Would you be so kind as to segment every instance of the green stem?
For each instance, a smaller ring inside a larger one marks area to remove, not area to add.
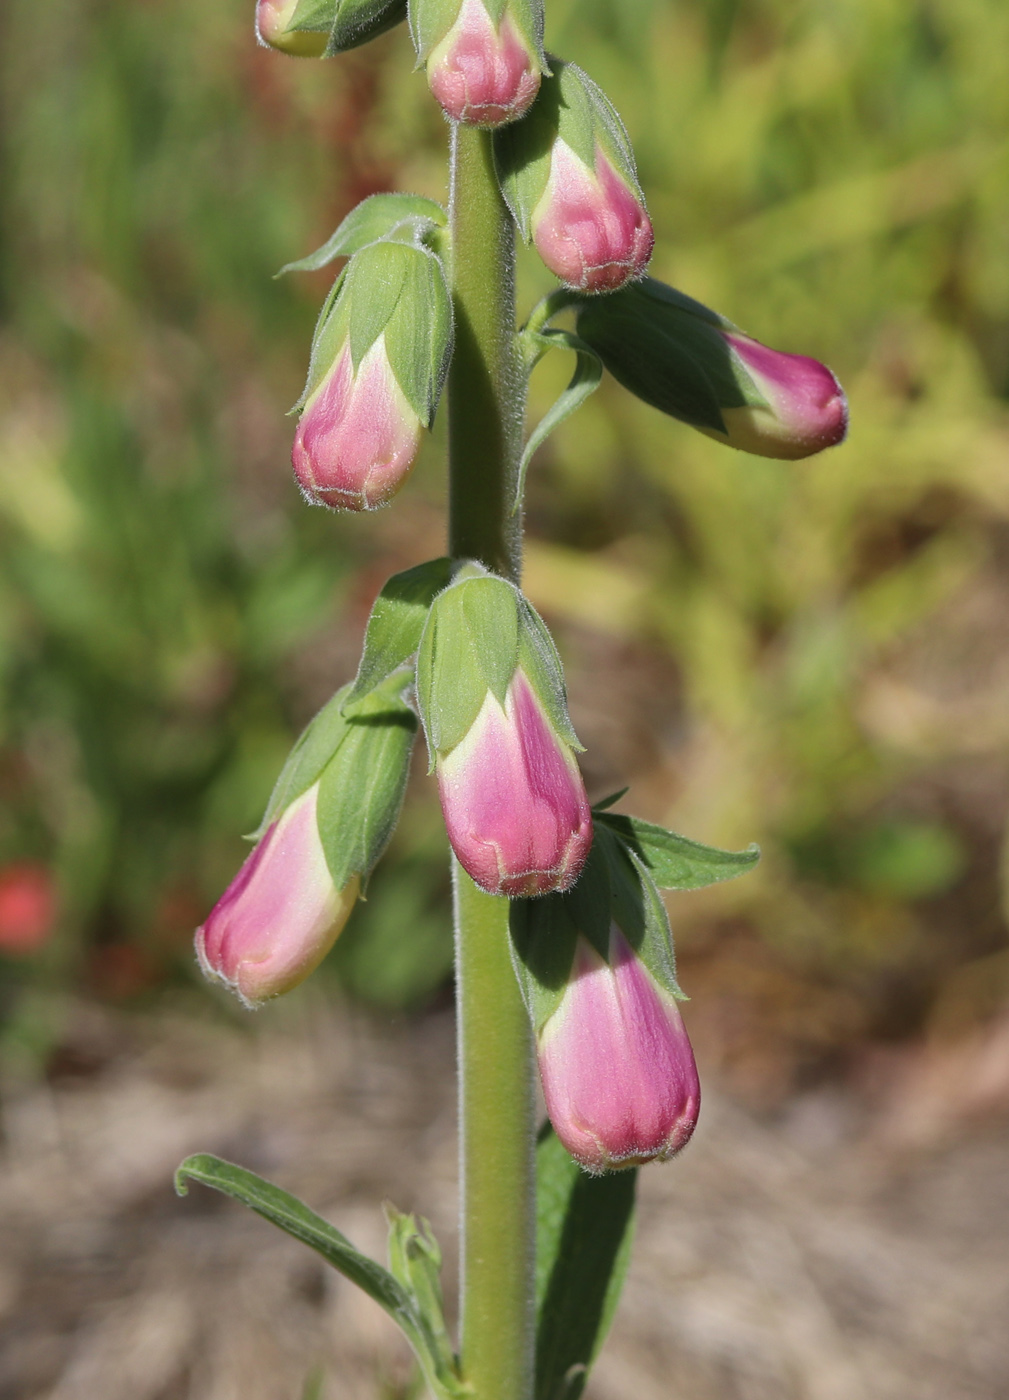
[[[508,900],[486,894],[454,863],[460,1117],[461,1265],[461,1367],[476,1400],[531,1400],[533,1375],[534,1223],[534,1106],[530,1028],[508,953]],[[452,149],[453,290],[457,338],[449,382],[450,468],[450,550],[454,557],[477,558],[491,569],[518,580],[521,561],[521,516],[513,508],[523,422],[524,384],[515,338],[513,230],[494,176],[489,133],[456,127]]]

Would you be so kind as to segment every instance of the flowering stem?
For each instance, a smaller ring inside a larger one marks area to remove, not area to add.
[[[476,1400],[530,1400],[532,1389],[534,1266],[534,1111],[531,1034],[508,951],[508,900],[480,891],[454,861],[460,1125],[461,1259],[461,1367]],[[454,557],[476,558],[495,571],[518,580],[521,560],[521,516],[514,503],[523,418],[524,384],[515,339],[514,292],[514,236],[494,175],[489,133],[456,126],[452,146],[453,288],[456,340],[449,382],[450,466],[450,550]]]

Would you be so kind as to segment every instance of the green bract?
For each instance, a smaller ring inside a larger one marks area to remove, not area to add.
[[[368,621],[363,652],[356,679],[344,702],[350,705],[371,691],[416,653],[432,600],[450,583],[454,562],[447,557],[441,557],[392,576],[379,593]]]
[[[546,626],[516,586],[477,565],[465,565],[462,576],[434,600],[420,642],[417,664],[417,693],[433,767],[437,754],[449,752],[468,734],[490,690],[502,707],[515,670],[521,666],[557,734],[573,749],[581,749],[569,719],[560,660]]]
[[[448,367],[452,346],[452,312],[441,260],[421,242],[407,220],[396,226],[390,234],[359,249],[336,280],[317,321],[305,390],[294,409],[301,408],[327,373],[348,339],[354,371],[377,339],[383,335],[387,360],[410,406],[425,425],[431,426]]]
[[[361,45],[403,21],[406,17],[407,7],[406,0],[300,0],[288,28],[296,32],[328,33],[329,37],[323,56],[327,57]]]
[[[702,304],[650,277],[603,297],[584,300],[578,310],[578,335],[593,348],[607,369],[626,388],[648,404],[691,425],[726,432],[722,409],[766,405],[766,400],[724,334],[738,329]]]
[[[441,205],[425,197],[396,192],[372,195],[362,201],[346,216],[332,235],[318,250],[281,268],[277,276],[294,271],[313,271],[325,266],[339,256],[348,256],[381,239],[399,236],[399,241],[415,242],[424,241],[434,229],[444,229],[447,225],[447,214]]]
[[[401,697],[412,678],[405,669],[393,675],[352,707],[347,703],[350,686],[343,687],[312,720],[297,741],[279,777],[257,835],[257,839],[294,800],[318,781],[317,820],[319,835],[334,884],[341,890],[353,875],[361,875],[362,888],[389,841],[401,807],[417,725],[416,715]]]
[[[644,206],[629,138],[617,112],[598,85],[577,65],[550,57],[551,73],[545,76],[533,106],[521,121],[509,124],[494,133],[494,160],[500,187],[523,239],[528,243],[532,237],[531,217],[546,189],[550,173],[552,146],[561,138],[591,171],[595,168],[596,152],[600,149]]]

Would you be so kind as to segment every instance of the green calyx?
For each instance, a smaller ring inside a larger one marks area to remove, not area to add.
[[[326,57],[360,46],[400,23],[406,18],[407,8],[406,0],[300,0],[288,27],[289,31],[328,35],[327,43],[321,56]]]
[[[472,564],[466,564],[452,585],[434,598],[420,642],[417,661],[417,693],[433,767],[438,754],[450,751],[467,735],[490,692],[503,707],[515,670],[521,667],[559,737],[573,748],[581,748],[570,724],[559,656],[544,623],[515,585]]]
[[[494,135],[494,159],[500,188],[523,239],[528,243],[533,237],[532,216],[548,185],[554,143],[561,139],[590,170],[594,170],[597,150],[601,151],[643,204],[644,198],[638,182],[632,147],[619,114],[596,83],[578,66],[549,56],[550,72],[543,80],[535,101],[524,119],[500,128]]]
[[[766,406],[766,401],[724,334],[736,330],[732,323],[677,290],[648,277],[604,297],[586,298],[578,307],[577,332],[619,382],[646,403],[690,425],[725,433],[722,409],[750,406]]]
[[[407,401],[422,423],[431,427],[451,357],[453,328],[450,298],[441,259],[427,247],[412,221],[403,220],[384,236],[360,248],[338,276],[322,308],[315,331],[305,389],[293,412],[303,407],[348,342],[354,370],[380,337],[384,337],[384,353]]]
[[[318,782],[317,825],[330,873],[337,888],[343,889],[354,875],[360,876],[363,890],[394,829],[402,803],[417,724],[416,715],[402,696],[413,678],[407,669],[392,675],[352,706],[347,703],[351,686],[344,686],[308,725],[296,743],[278,779],[256,838],[261,837],[277,817],[297,798]]]

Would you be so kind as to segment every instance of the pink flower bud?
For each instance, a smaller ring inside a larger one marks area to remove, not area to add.
[[[711,430],[709,435],[741,450],[773,458],[796,460],[842,442],[849,426],[847,400],[839,382],[827,366],[809,357],[776,351],[738,332],[723,332],[725,339],[742,361],[760,393],[768,400],[768,407],[751,406],[722,408],[727,434]]]
[[[196,934],[196,951],[203,974],[227,984],[249,1007],[294,988],[315,969],[332,946],[351,913],[359,892],[360,878],[355,875],[342,890],[337,889],[330,874],[318,832],[316,814],[318,782],[285,810],[266,832]]]
[[[522,37],[506,12],[497,29],[480,0],[463,0],[457,19],[443,39],[432,51],[427,62],[428,80],[433,93],[449,117],[456,121],[479,127],[493,128],[518,119],[528,110],[540,87],[539,59]]]
[[[591,171],[561,137],[553,143],[548,184],[531,217],[534,243],[546,266],[570,287],[589,292],[610,292],[644,271],[650,257],[655,239],[648,214],[637,193],[620,175],[600,148],[596,148],[595,169]]]
[[[329,34],[323,32],[288,30],[298,6],[299,0],[258,0],[255,19],[257,37],[262,45],[275,48],[292,56],[321,57],[325,50]]]
[[[614,923],[611,927],[611,964],[606,963],[581,935],[578,940],[571,977],[560,1004],[538,1035],[539,1066],[548,1113],[557,1135],[574,1158],[591,1173],[670,1158],[687,1143],[696,1125],[700,1101],[700,1087],[693,1054],[675,999],[659,986]]]
[[[575,756],[554,729],[521,668],[515,672],[502,707],[490,690],[467,736],[437,761],[440,796],[450,841],[461,864],[476,883],[490,893],[511,896],[530,896],[569,888],[577,878],[591,845],[592,827],[591,814]]]
[[[293,445],[292,459],[295,475],[306,498],[313,503],[348,510],[371,510],[386,503],[397,491],[412,466],[419,445],[420,421],[400,388],[386,355],[384,335],[380,335],[363,357],[354,373],[349,343],[344,342],[332,366],[304,405]]]

